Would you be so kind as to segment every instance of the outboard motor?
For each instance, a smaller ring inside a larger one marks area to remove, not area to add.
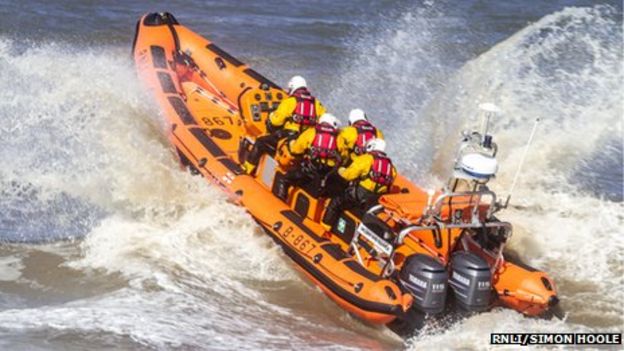
[[[441,313],[444,309],[446,300],[448,275],[443,265],[433,258],[423,254],[416,254],[408,257],[399,274],[399,280],[403,287],[407,289],[412,295],[414,299],[414,306],[423,312],[430,314]]]
[[[490,268],[485,260],[473,253],[461,251],[454,254],[451,261],[451,276],[449,283],[453,290],[456,301],[461,308],[467,311],[474,312],[486,310],[490,306],[491,292],[491,273]]]

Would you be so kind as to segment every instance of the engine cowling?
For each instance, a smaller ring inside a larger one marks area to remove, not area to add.
[[[454,296],[460,308],[469,311],[483,311],[488,309],[490,305],[491,295],[491,280],[492,276],[489,266],[485,260],[473,253],[467,252],[458,252],[453,255],[451,262],[451,276],[449,280],[449,284],[454,292]]]
[[[416,254],[407,258],[405,263],[400,272],[399,279],[401,285],[411,293],[414,299],[414,307],[423,312],[430,314],[435,314],[443,311],[446,303],[448,274],[443,265],[431,257],[423,254]]]

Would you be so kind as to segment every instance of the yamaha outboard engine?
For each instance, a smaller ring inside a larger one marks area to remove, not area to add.
[[[403,287],[409,291],[414,298],[414,306],[423,312],[430,314],[441,313],[444,309],[446,300],[448,275],[443,265],[433,258],[423,254],[416,254],[408,257],[399,274],[399,280]]]
[[[467,311],[473,312],[487,310],[490,304],[491,294],[491,275],[490,268],[485,260],[473,253],[461,251],[454,254],[451,261],[451,265],[452,269],[449,284],[453,289],[455,299],[460,307]]]

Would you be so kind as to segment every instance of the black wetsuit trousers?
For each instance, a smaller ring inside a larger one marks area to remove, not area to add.
[[[285,179],[289,187],[293,185],[298,186],[304,183],[309,182],[316,182],[319,177],[319,173],[308,164],[309,161],[302,161],[302,162],[286,173]]]
[[[297,132],[290,130],[281,129],[270,134],[262,136],[256,139],[255,143],[247,158],[247,161],[255,166],[257,166],[261,156],[264,154],[269,153],[275,150],[280,140],[284,138],[291,138],[295,136]]]
[[[302,162],[288,172],[285,177],[286,184],[289,186],[299,186],[311,182],[312,187],[317,188],[323,186],[322,182],[325,177],[332,169],[332,168],[323,164],[315,164],[308,160],[303,160]]]
[[[345,187],[344,181],[335,172],[337,168],[320,163],[314,163],[309,160],[303,160],[299,165],[288,171],[284,178],[284,183],[287,189],[291,186],[298,186],[303,188],[315,197],[324,197],[328,194],[335,193],[340,193],[344,191]]]
[[[342,211],[359,207],[366,210],[375,204],[380,195],[364,188],[358,185],[354,185],[349,187],[340,195],[332,199],[327,207],[324,215],[322,221],[326,224],[333,227]]]

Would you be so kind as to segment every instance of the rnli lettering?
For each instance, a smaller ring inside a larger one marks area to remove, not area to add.
[[[313,242],[308,239],[302,234],[297,235],[294,231],[294,227],[290,226],[283,231],[279,233],[289,244],[298,250],[307,254],[308,254],[317,246]]]

